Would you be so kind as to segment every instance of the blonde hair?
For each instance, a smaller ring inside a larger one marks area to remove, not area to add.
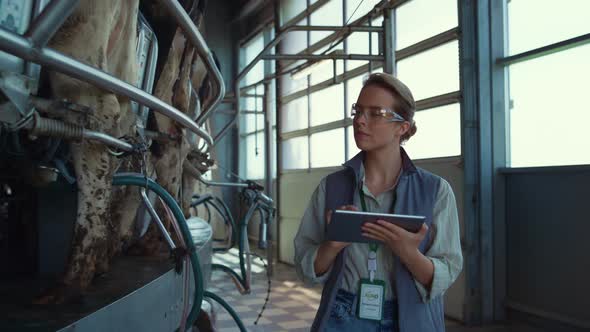
[[[392,109],[410,123],[410,129],[405,133],[404,133],[400,139],[400,143],[405,142],[417,132],[417,127],[414,120],[415,108],[415,102],[412,94],[409,88],[403,83],[392,75],[385,73],[375,73],[368,76],[363,83],[363,88],[370,85],[377,86],[383,88],[391,93],[395,100],[395,103]]]

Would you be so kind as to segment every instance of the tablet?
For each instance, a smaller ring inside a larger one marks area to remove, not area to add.
[[[327,228],[326,239],[332,241],[352,242],[363,243],[379,243],[380,241],[375,240],[362,236],[362,231],[361,226],[366,222],[375,222],[378,220],[384,220],[401,227],[412,233],[417,233],[420,229],[425,220],[424,216],[389,214],[344,210],[334,210],[330,223]]]

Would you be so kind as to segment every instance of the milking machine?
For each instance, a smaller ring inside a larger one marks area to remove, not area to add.
[[[0,263],[15,267],[11,273],[2,274],[0,281],[0,310],[7,315],[0,323],[0,330],[68,330],[72,328],[82,331],[108,330],[126,328],[134,330],[186,330],[193,327],[205,297],[218,302],[231,314],[242,331],[245,327],[231,307],[216,295],[203,290],[209,278],[207,257],[211,257],[211,228],[204,222],[186,220],[174,198],[147,175],[144,167],[141,174],[123,173],[114,175],[113,185],[139,186],[145,210],[143,220],[151,219],[158,224],[177,264],[171,271],[169,263],[155,265],[147,261],[127,260],[114,264],[108,276],[98,278],[86,295],[75,303],[59,306],[31,306],[30,298],[56,280],[65,267],[76,216],[76,189],[68,146],[62,142],[88,140],[105,145],[116,155],[133,153],[143,155],[152,139],[166,139],[166,134],[145,130],[149,111],[159,112],[171,118],[204,142],[194,151],[206,156],[214,141],[202,126],[223,97],[225,90],[222,77],[214,63],[211,53],[195,26],[176,0],[165,0],[166,8],[177,22],[204,62],[213,83],[213,97],[196,121],[151,95],[153,89],[158,50],[157,37],[141,13],[138,22],[138,43],[136,47],[140,74],[134,87],[102,71],[46,47],[47,42],[76,7],[77,0],[2,0],[0,4],[0,250]],[[131,99],[131,109],[137,116],[137,139],[119,138],[64,122],[59,119],[65,114],[92,115],[93,109],[64,100],[53,100],[43,84],[42,68],[65,74]],[[159,199],[168,213],[179,242],[174,243],[153,207],[154,198]],[[188,295],[192,290],[195,294],[190,301]]]
[[[214,248],[214,252],[226,252],[238,243],[238,252],[240,273],[236,272],[233,268],[222,264],[212,264],[212,269],[222,271],[230,275],[240,294],[249,294],[251,290],[252,257],[258,257],[262,262],[266,270],[268,286],[265,301],[255,322],[255,325],[261,317],[269,300],[271,289],[270,272],[268,266],[272,264],[272,260],[268,258],[266,264],[263,257],[250,251],[247,229],[250,222],[257,212],[259,216],[258,248],[262,250],[269,250],[269,229],[275,217],[276,211],[273,200],[263,193],[264,188],[253,181],[240,179],[240,182],[215,182],[204,179],[200,171],[186,162],[184,166],[185,171],[192,175],[207,186],[241,188],[240,196],[243,204],[248,207],[236,226],[233,217],[226,204],[218,197],[209,194],[201,195],[195,194],[190,206],[195,208],[202,205],[208,210],[207,218],[211,221],[211,206],[221,217],[226,230],[226,239],[214,239],[214,242],[222,243],[221,247]]]

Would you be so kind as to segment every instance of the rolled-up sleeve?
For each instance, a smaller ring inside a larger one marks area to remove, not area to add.
[[[432,244],[425,255],[433,262],[434,268],[434,274],[432,283],[430,289],[428,289],[418,281],[415,281],[416,286],[422,298],[423,302],[427,302],[436,297],[443,294],[452,284],[456,280],[462,269],[463,263],[463,259],[460,241],[460,233],[458,216],[456,203],[454,194],[451,187],[447,181],[441,178],[441,184],[438,191],[434,207],[433,216],[433,223],[435,230],[435,236]]]
[[[325,179],[323,179],[314,192],[309,202],[306,210],[299,226],[298,231],[294,240],[295,256],[295,263],[297,274],[305,283],[310,284],[324,283],[331,272],[331,268],[319,277],[315,274],[314,263],[319,246],[324,241],[325,217]]]

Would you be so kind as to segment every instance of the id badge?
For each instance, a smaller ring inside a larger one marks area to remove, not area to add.
[[[375,279],[372,283],[369,279],[361,279],[359,286],[359,296],[357,310],[357,316],[362,319],[375,320],[381,320],[383,313],[383,307],[385,292],[385,285],[384,281]]]

